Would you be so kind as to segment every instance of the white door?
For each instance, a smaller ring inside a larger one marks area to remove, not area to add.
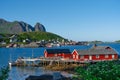
[[[90,60],[92,60],[92,56],[90,54],[89,59]]]
[[[75,55],[73,53],[73,59],[75,59]]]
[[[45,59],[47,57],[47,53],[45,53]]]

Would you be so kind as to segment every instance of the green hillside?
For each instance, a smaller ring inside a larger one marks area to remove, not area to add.
[[[42,32],[38,31],[40,32],[27,32],[18,34],[18,40],[23,41],[21,40],[27,39],[31,39],[29,40],[34,41],[47,40],[45,41],[52,40],[57,40],[62,41],[64,38],[58,35],[48,32]]]

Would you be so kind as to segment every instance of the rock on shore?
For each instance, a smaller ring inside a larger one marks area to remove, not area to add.
[[[71,77],[67,77],[63,76],[60,72],[54,72],[50,74],[44,74],[39,76],[35,76],[31,75],[25,79],[28,80],[72,80]]]

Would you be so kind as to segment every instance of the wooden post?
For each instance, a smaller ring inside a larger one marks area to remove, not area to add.
[[[46,65],[46,60],[45,62],[45,67]]]
[[[22,66],[25,66],[25,61],[24,61]]]
[[[66,61],[65,63],[65,69],[66,67]]]
[[[59,59],[58,61],[58,68],[59,66]]]
[[[43,64],[42,64],[44,68],[44,59],[43,61]]]

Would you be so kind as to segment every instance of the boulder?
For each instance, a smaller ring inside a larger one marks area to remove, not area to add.
[[[28,80],[53,80],[53,76],[52,75],[44,74],[45,75],[37,76],[32,76],[32,75],[25,79]]]

